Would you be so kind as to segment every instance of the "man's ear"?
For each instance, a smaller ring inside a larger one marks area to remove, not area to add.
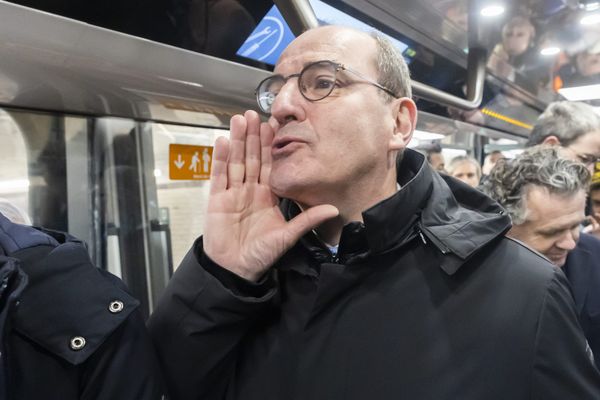
[[[560,146],[561,144],[560,140],[557,136],[553,135],[550,135],[543,140],[541,144],[548,145],[556,146]]]
[[[417,118],[417,110],[416,105],[412,99],[405,97],[393,100],[394,105],[395,121],[394,134],[390,140],[389,147],[390,150],[400,150],[406,147],[412,138],[413,132],[416,126]]]

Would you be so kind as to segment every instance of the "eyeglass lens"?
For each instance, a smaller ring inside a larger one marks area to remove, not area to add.
[[[313,101],[317,101],[323,99],[331,94],[335,86],[336,79],[337,65],[328,61],[324,61],[311,64],[305,67],[298,76],[298,86],[302,95],[308,100]],[[264,80],[259,86],[257,92],[257,102],[262,111],[266,113],[270,113],[272,104],[281,89],[288,79],[297,75],[294,74],[287,78],[277,75],[271,77]]]

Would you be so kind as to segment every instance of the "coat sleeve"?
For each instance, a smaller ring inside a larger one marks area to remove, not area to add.
[[[270,308],[276,289],[274,276],[271,272],[257,283],[246,281],[213,263],[203,254],[201,238],[184,259],[171,280],[158,306],[149,320],[149,329],[157,350],[167,385],[169,400],[207,400],[224,398],[230,380],[234,372],[238,345],[248,332]]]
[[[562,399],[595,400],[600,399],[600,374],[593,364],[590,350],[576,317],[576,312],[568,282],[561,271],[557,270],[549,285],[539,319],[537,328],[533,368],[533,377],[532,398],[537,400]]]

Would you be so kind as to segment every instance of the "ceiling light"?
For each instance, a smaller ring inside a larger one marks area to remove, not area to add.
[[[594,1],[580,5],[581,9],[582,8],[586,11],[594,11],[600,8],[600,2]]]
[[[583,25],[590,25],[600,23],[600,13],[595,13],[597,14],[588,15],[584,17],[580,20],[580,24]]]
[[[557,91],[569,101],[580,101],[585,100],[600,99],[600,84],[596,84],[594,85],[580,86],[578,87],[562,88]]]
[[[540,53],[541,55],[548,56],[556,55],[560,53],[561,49],[558,47],[552,46],[554,47],[547,47],[541,50]]]
[[[492,5],[484,7],[481,11],[481,15],[485,17],[492,17],[500,15],[504,13],[505,9],[503,6],[499,5],[495,4],[497,5]]]
[[[430,132],[415,129],[413,133],[413,137],[419,140],[436,140],[443,139],[445,136],[441,134]]]

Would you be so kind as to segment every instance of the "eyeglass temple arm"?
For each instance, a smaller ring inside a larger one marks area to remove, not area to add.
[[[420,82],[412,81],[413,95],[430,101],[465,110],[471,110],[479,107],[483,98],[483,94],[486,71],[487,51],[485,47],[479,44],[482,39],[476,35],[481,36],[478,19],[474,17],[472,12],[469,12],[469,46],[467,62],[466,98],[461,98]],[[288,24],[293,33],[297,36],[309,29],[319,27],[318,20],[308,0],[273,0]]]

